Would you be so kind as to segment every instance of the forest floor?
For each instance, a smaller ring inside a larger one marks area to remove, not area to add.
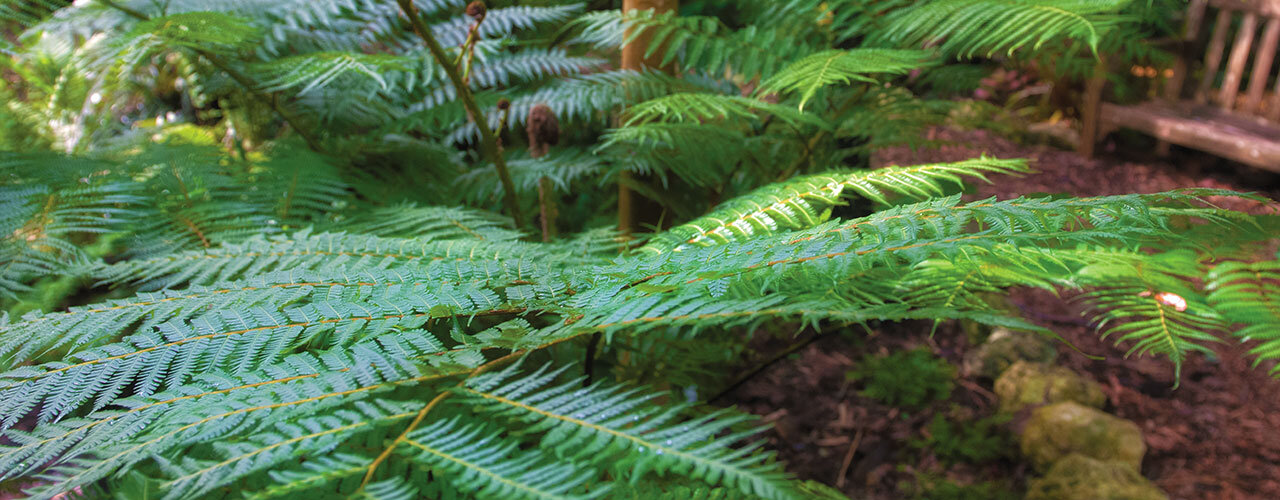
[[[929,322],[884,325],[871,337],[827,336],[774,365],[728,395],[724,401],[756,414],[774,426],[767,438],[795,474],[831,485],[856,499],[941,498],[941,494],[921,495],[918,485],[943,480],[956,484],[994,483],[1017,499],[1032,471],[1017,456],[1016,438],[1003,443],[1010,452],[982,464],[950,464],[919,444],[935,415],[989,416],[996,412],[992,381],[960,374],[950,398],[912,414],[861,395],[845,376],[861,358],[923,345],[958,367],[971,344],[957,326],[945,324],[931,339]],[[1143,430],[1148,449],[1141,472],[1174,499],[1280,499],[1280,381],[1267,377],[1266,368],[1252,369],[1239,346],[1218,345],[1216,360],[1194,354],[1184,365],[1180,386],[1175,389],[1172,364],[1161,358],[1124,358],[1125,349],[1100,340],[1094,329],[1084,321],[1077,306],[1064,298],[1032,291],[1015,294],[1014,301],[1034,321],[1053,330],[1082,351],[1105,359],[1093,360],[1062,343],[1056,362],[1100,383],[1108,397],[1106,411],[1136,422]],[[1164,191],[1188,186],[1252,191],[1280,200],[1280,182],[1270,174],[1233,166],[1199,153],[1175,150],[1173,159],[1125,159],[1109,153],[1094,161],[1056,148],[1020,145],[983,131],[963,132],[937,129],[929,137],[948,144],[915,150],[900,148],[878,152],[872,163],[879,165],[959,161],[985,153],[1003,158],[1028,157],[1037,173],[1019,178],[998,178],[993,185],[980,184],[970,199],[1015,197],[1024,193],[1063,192],[1084,196]],[[1276,209],[1246,200],[1227,199],[1224,207],[1258,213]],[[970,490],[970,496],[946,496],[950,498],[994,497],[993,490]],[[1003,425],[1007,432],[1016,429],[1026,412]]]

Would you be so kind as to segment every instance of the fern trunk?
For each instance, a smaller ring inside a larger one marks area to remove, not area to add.
[[[621,48],[621,65],[624,70],[642,71],[648,68],[657,68],[669,74],[674,74],[674,63],[662,66],[662,50],[648,51],[654,36],[653,29],[647,29],[632,40],[630,31],[623,37],[632,41]],[[634,230],[635,220],[633,192],[628,184],[634,180],[632,174],[625,170],[620,173],[618,185],[618,209],[619,231],[628,237]],[[678,11],[678,0],[623,0],[623,15],[633,11],[652,10],[654,14]]]

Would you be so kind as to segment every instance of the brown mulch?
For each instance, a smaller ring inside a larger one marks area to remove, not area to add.
[[[927,450],[908,444],[923,435],[934,413],[964,411],[980,416],[994,413],[991,381],[961,377],[951,398],[912,415],[861,396],[845,375],[864,356],[924,345],[957,366],[969,346],[965,335],[949,324],[930,339],[928,323],[883,324],[871,338],[830,335],[776,364],[728,395],[724,401],[761,416],[775,427],[767,434],[772,447],[798,476],[832,485],[854,498],[883,499],[912,497],[911,487],[921,476],[950,478],[959,484],[1001,480],[1017,492],[1032,473],[1011,451],[1010,458],[979,465],[943,465]],[[1050,328],[1081,351],[1104,358],[1095,361],[1063,344],[1057,362],[1101,383],[1108,397],[1107,411],[1135,422],[1143,429],[1148,448],[1142,472],[1174,499],[1280,499],[1280,381],[1267,377],[1265,368],[1252,369],[1242,347],[1222,344],[1213,358],[1195,354],[1184,364],[1180,385],[1175,389],[1172,365],[1162,358],[1124,358],[1125,349],[1100,340],[1096,332],[1082,320],[1076,306],[1048,293],[1016,293],[1013,301],[1035,321]],[[877,165],[957,161],[987,153],[1001,158],[1028,157],[1037,173],[1016,179],[998,178],[995,185],[979,185],[970,198],[1011,198],[1028,192],[1069,193],[1084,196],[1164,191],[1184,187],[1217,188],[1256,192],[1280,200],[1280,178],[1182,149],[1169,160],[1122,159],[1111,153],[1090,161],[1069,151],[1016,144],[983,131],[963,132],[939,129],[931,132],[931,138],[952,143],[916,151],[903,148],[881,151],[872,161]],[[1274,207],[1247,200],[1229,198],[1214,200],[1224,207],[1256,213],[1273,213]]]
[[[957,408],[975,416],[993,414],[996,401],[988,388],[962,378],[950,398],[913,413],[862,396],[845,375],[865,355],[884,355],[900,350],[926,346],[957,366],[966,347],[964,336],[941,331],[932,339],[927,338],[931,325],[925,321],[882,326],[871,339],[856,339],[844,336],[827,336],[799,351],[795,357],[774,365],[732,393],[724,402],[760,416],[773,426],[767,434],[770,445],[800,478],[816,480],[838,488],[851,498],[872,500],[905,498],[909,490],[903,486],[917,482],[917,473],[935,474],[945,468],[947,477],[958,477],[964,481],[1011,480],[1020,483],[1029,471],[1022,464],[1008,460],[996,460],[989,464],[944,466],[931,454],[907,443],[921,438],[934,414],[954,412]]]

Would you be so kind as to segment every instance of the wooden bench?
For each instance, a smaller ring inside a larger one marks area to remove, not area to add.
[[[1101,102],[1106,67],[1102,64],[1086,89],[1082,114],[1081,153],[1092,157],[1098,140],[1118,128],[1134,129],[1158,138],[1164,151],[1170,143],[1204,151],[1260,168],[1280,172],[1280,77],[1275,76],[1277,48],[1280,44],[1280,0],[1191,0],[1187,10],[1183,36],[1178,40],[1177,61],[1159,99],[1132,106],[1124,106]],[[1209,32],[1199,80],[1191,91],[1184,84],[1194,67],[1192,48],[1199,45],[1202,26],[1210,13],[1215,16]],[[1269,83],[1274,82],[1273,92],[1268,93]]]

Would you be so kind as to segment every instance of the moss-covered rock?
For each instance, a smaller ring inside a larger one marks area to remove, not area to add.
[[[1030,480],[1026,500],[1167,500],[1167,496],[1159,489],[1126,463],[1099,460],[1079,454],[1071,454],[1054,463],[1043,478]]]
[[[1027,407],[1071,401],[1090,407],[1100,408],[1105,404],[1106,398],[1099,384],[1064,367],[1018,361],[1002,373],[995,383],[995,393],[999,396],[1001,412],[1013,413]]]
[[[994,380],[1005,370],[1018,361],[1046,363],[1051,362],[1056,356],[1056,348],[1052,341],[1036,333],[1017,332],[1004,328],[996,328],[984,343],[966,354],[963,364],[964,373]]]
[[[1020,438],[1020,446],[1023,453],[1039,471],[1046,471],[1059,459],[1074,453],[1105,461],[1114,461],[1125,464],[1135,471],[1139,470],[1146,448],[1141,431],[1135,423],[1074,402],[1064,402],[1041,407],[1033,411]]]

